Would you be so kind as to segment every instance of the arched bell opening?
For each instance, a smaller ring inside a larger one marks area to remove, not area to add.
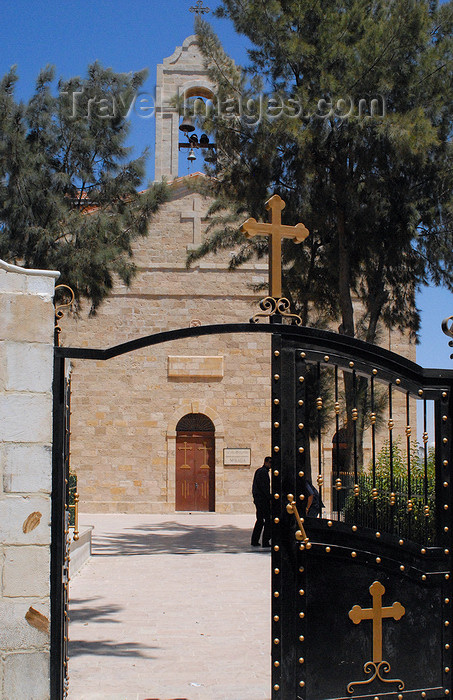
[[[180,119],[179,129],[180,137],[178,147],[180,153],[179,164],[179,174],[184,176],[187,172],[203,171],[206,163],[212,166],[216,164],[216,155],[215,144],[211,136],[204,132],[203,125],[204,120],[212,115],[214,95],[211,89],[202,85],[193,85],[181,91],[184,108],[183,114]]]

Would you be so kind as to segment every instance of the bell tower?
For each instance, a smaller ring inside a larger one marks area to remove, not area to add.
[[[214,95],[214,88],[208,77],[208,73],[203,64],[203,58],[197,44],[197,35],[191,35],[185,39],[182,45],[176,48],[173,54],[157,66],[156,101],[155,172],[155,180],[160,181],[163,177],[170,181],[178,177],[178,145],[181,134],[179,130],[180,116],[178,110],[172,103],[173,98],[182,96],[186,98],[198,96],[207,99],[212,99]]]

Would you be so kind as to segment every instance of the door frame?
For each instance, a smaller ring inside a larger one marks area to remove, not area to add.
[[[215,473],[216,447],[215,430],[211,431],[181,430],[183,431],[177,431],[176,442],[175,476],[176,492],[178,489],[178,477],[177,466],[178,448],[178,440],[185,437],[198,438],[202,438],[204,437],[212,441],[212,448],[207,448],[214,450],[212,455],[213,461],[209,477],[209,489],[208,510],[201,510],[194,508],[187,508],[187,510],[180,512],[215,512],[215,492],[216,484]],[[176,507],[176,494],[175,499],[175,510],[179,510]]]

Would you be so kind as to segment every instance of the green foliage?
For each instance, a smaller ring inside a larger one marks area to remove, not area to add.
[[[392,454],[392,469],[395,477],[406,477],[408,469],[407,449],[402,447],[401,437],[392,442],[392,451],[390,451],[390,444],[389,439],[385,441],[376,458],[376,463],[375,468],[377,476],[384,477],[390,475],[390,454]],[[419,443],[415,440],[411,442],[410,455],[410,462],[411,474],[416,478],[423,478],[425,474],[425,467],[424,452],[421,451]],[[435,448],[432,446],[427,448],[427,457],[426,472],[428,480],[433,483],[435,478]],[[372,472],[372,464],[369,464],[368,472]]]
[[[346,501],[344,512],[345,522],[374,528],[382,532],[394,532],[402,537],[426,544],[435,544],[435,460],[434,447],[427,450],[426,475],[425,481],[425,457],[421,454],[417,441],[412,442],[410,452],[410,467],[411,477],[409,483],[407,451],[401,447],[401,440],[395,440],[390,451],[390,442],[386,441],[376,457],[374,478],[371,463],[368,471],[358,475],[359,494],[355,496],[351,489]],[[395,493],[395,504],[390,506],[390,495]],[[409,484],[412,509],[408,509],[409,493]],[[427,515],[425,505],[429,507]]]
[[[338,320],[340,332],[378,343],[380,325],[418,332],[419,314],[415,304],[416,289],[430,281],[453,289],[453,154],[452,149],[453,83],[451,76],[453,45],[453,4],[422,0],[327,0],[321,4],[305,0],[275,0],[259,3],[254,0],[223,0],[217,14],[231,19],[237,31],[251,40],[250,65],[246,70],[232,63],[208,23],[198,18],[197,31],[209,76],[218,87],[214,109],[203,122],[203,130],[214,134],[218,147],[218,161],[211,192],[216,196],[211,237],[190,259],[233,245],[237,251],[233,266],[267,251],[265,239],[244,240],[237,227],[248,215],[265,220],[264,202],[272,192],[279,193],[286,202],[284,223],[305,222],[311,234],[300,247],[284,241],[284,291],[308,325],[322,314],[327,320]],[[356,296],[362,305],[352,303]]]
[[[10,262],[34,268],[55,269],[61,272],[60,282],[73,287],[78,301],[81,297],[89,298],[93,312],[111,290],[115,273],[128,285],[134,273],[131,245],[135,237],[147,235],[147,222],[167,196],[166,185],[158,184],[141,193],[137,191],[144,177],[146,153],[134,160],[127,159],[131,149],[124,146],[129,127],[127,113],[137,89],[144,81],[147,72],[119,74],[96,63],[89,66],[87,77],[58,82],[57,96],[53,94],[54,69],[49,66],[38,75],[35,92],[28,103],[16,102],[14,92],[17,76],[14,68],[0,81],[0,257]]]
[[[74,527],[75,523],[75,513],[74,504],[75,506],[74,496],[77,491],[77,475],[70,471],[68,479],[68,488],[69,496],[68,500],[69,512],[69,526]]]

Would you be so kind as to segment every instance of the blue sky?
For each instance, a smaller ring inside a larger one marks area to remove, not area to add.
[[[3,74],[15,63],[20,77],[17,96],[27,99],[33,90],[34,82],[39,70],[49,63],[55,65],[57,77],[69,78],[75,75],[84,75],[88,64],[96,60],[117,71],[126,72],[149,68],[149,76],[143,90],[154,94],[156,65],[173,52],[193,30],[194,15],[188,9],[195,5],[196,0],[103,0],[81,0],[76,4],[61,0],[57,2],[50,0],[17,0],[13,4],[3,0],[1,11],[0,44],[0,73]],[[422,329],[417,354],[417,361],[424,366],[453,368],[448,340],[440,330],[442,318],[453,314],[453,295],[445,289],[426,289],[418,296],[418,305],[422,313]],[[153,179],[154,118],[144,119],[132,113],[130,141],[137,153],[150,146],[148,177]],[[227,51],[239,64],[246,61],[246,40],[236,35],[229,22],[215,19],[210,13],[204,16],[213,24]],[[218,0],[203,0],[203,4],[213,9],[219,4]]]

